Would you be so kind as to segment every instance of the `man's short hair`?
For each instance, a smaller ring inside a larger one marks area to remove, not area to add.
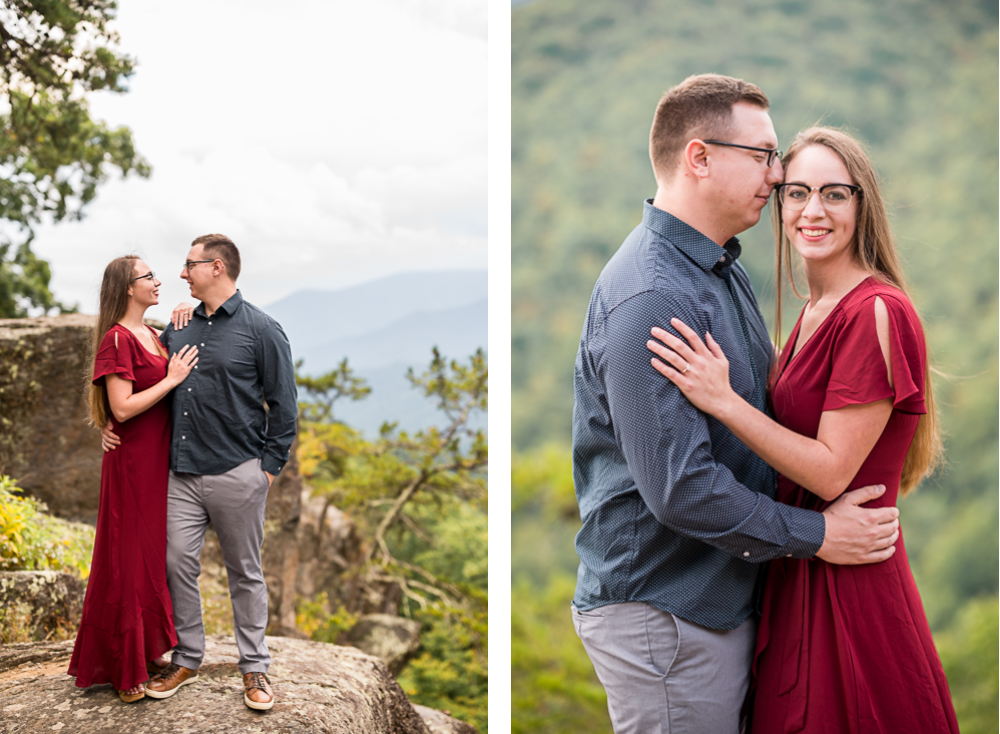
[[[198,237],[192,242],[191,246],[202,245],[205,255],[214,259],[218,259],[222,261],[229,277],[235,282],[240,274],[241,264],[239,251],[235,244],[227,237],[221,234],[209,234]]]
[[[742,80],[715,74],[693,75],[664,93],[658,105],[650,134],[650,158],[658,179],[670,180],[688,142],[695,138],[725,139],[731,130],[733,104],[743,102],[769,109],[769,100],[760,88]]]

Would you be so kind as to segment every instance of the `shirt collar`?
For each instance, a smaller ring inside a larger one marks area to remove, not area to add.
[[[238,288],[236,293],[220,306],[215,313],[222,312],[231,316],[240,306],[243,302],[243,298],[241,293]],[[195,309],[194,313],[200,316],[207,318],[204,302],[201,302]]]
[[[717,265],[730,267],[741,254],[741,245],[736,237],[731,238],[721,247],[703,234],[686,223],[668,213],[653,206],[652,199],[647,199],[644,204],[643,223],[646,227],[667,239],[705,271],[712,271]]]

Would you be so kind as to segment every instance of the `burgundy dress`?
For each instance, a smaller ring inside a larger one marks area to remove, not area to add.
[[[779,559],[770,564],[757,643],[752,718],[753,734],[782,734],[796,732],[840,734],[959,733],[946,680],[909,566],[901,532],[893,557],[882,563],[859,566],[837,566],[819,560]],[[866,506],[895,506],[905,457],[923,412],[926,353],[922,327],[912,306],[902,291],[869,278],[847,294],[793,358],[793,348],[785,348],[771,392],[777,421],[802,435],[816,437],[822,411],[891,398],[894,407],[887,426],[847,489],[884,483],[887,492]],[[889,313],[893,386],[889,384],[875,326],[874,300],[881,296]],[[786,478],[779,477],[778,499],[784,503],[820,511],[829,504]],[[802,317],[789,338],[788,345],[795,345]]]
[[[75,676],[78,688],[109,682],[118,690],[129,689],[147,680],[146,664],[176,645],[172,606],[165,573],[167,489],[169,463],[170,417],[167,402],[163,400],[123,423],[111,417],[114,432],[122,439],[120,447],[103,455],[99,507],[94,552],[81,621],[68,673]],[[168,358],[150,353],[129,330],[117,324],[108,331],[99,348],[95,359],[94,384],[104,384],[104,375],[115,374],[133,382],[133,392],[141,392],[165,378]]]

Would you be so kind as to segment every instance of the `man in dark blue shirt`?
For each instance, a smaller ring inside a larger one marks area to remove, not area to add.
[[[899,534],[896,508],[866,510],[857,506],[879,495],[885,488],[867,488],[846,494],[822,514],[776,503],[774,472],[718,422],[695,409],[671,382],[654,373],[646,346],[652,326],[668,329],[676,316],[700,333],[711,332],[728,356],[733,387],[761,410],[766,410],[766,381],[774,351],[745,271],[736,261],[741,251],[736,235],[754,225],[783,174],[767,98],[757,86],[719,75],[699,75],[666,92],[659,105],[651,133],[650,152],[658,188],[655,199],[646,201],[642,223],[631,233],[598,278],[587,313],[576,363],[573,450],[575,484],[583,524],[575,542],[581,560],[573,606],[574,624],[606,690],[615,732],[695,732],[736,734],[747,685],[756,632],[755,591],[763,562],[782,556],[819,557],[834,563],[869,563],[887,559]]]

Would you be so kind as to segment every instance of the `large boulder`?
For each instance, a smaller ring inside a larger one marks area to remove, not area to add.
[[[147,698],[133,704],[123,705],[108,684],[79,690],[65,673],[73,642],[12,645],[0,648],[0,730],[5,734],[56,731],[90,734],[117,732],[164,732],[169,734],[247,732],[306,732],[320,734],[474,734],[475,729],[438,711],[413,707],[381,661],[356,650],[322,643],[269,636],[268,643],[273,659],[269,674],[276,693],[275,706],[268,712],[251,711],[243,704],[241,680],[237,666],[238,655],[233,638],[220,635],[208,637],[206,655],[198,683],[183,687],[174,697],[163,700]]]
[[[420,623],[415,621],[387,614],[369,614],[360,618],[338,641],[359,649],[382,660],[394,675],[399,675],[406,663],[416,652],[420,645]]]
[[[97,317],[77,314],[52,317],[0,320],[0,473],[17,478],[21,487],[46,503],[53,515],[95,523],[97,514],[101,458],[100,437],[97,431],[86,424],[86,407],[82,398],[89,358],[91,334]]]
[[[53,571],[17,571],[13,572],[0,572],[0,615],[8,632],[18,629],[26,638],[43,639],[59,631],[75,628],[82,612],[85,585],[77,575]]]

